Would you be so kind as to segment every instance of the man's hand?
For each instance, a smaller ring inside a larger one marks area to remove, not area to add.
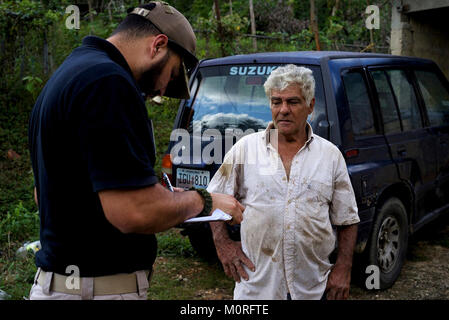
[[[255,267],[253,263],[249,260],[242,250],[241,242],[234,241],[230,239],[222,241],[220,245],[216,247],[217,249],[217,255],[223,266],[225,273],[228,277],[233,278],[236,282],[240,282],[240,278],[247,280],[249,279],[248,275],[244,269],[243,264],[247,266],[251,271],[255,272]]]
[[[332,270],[329,275],[325,292],[326,299],[331,300],[344,300],[348,299],[349,295],[350,284],[351,276],[351,266],[345,266],[341,264],[335,264]]]
[[[243,215],[242,214],[245,209],[233,196],[225,194],[211,193],[212,201],[213,201],[212,212],[217,208],[228,214],[232,216],[232,219],[228,223],[232,225],[236,224],[240,224],[243,219]]]
[[[349,296],[352,264],[354,247],[356,242],[357,234],[357,224],[345,226],[337,226],[338,248],[337,259],[335,264],[329,275],[325,292],[327,300],[334,300],[347,299]]]
[[[226,226],[223,222],[211,222],[210,224],[218,257],[222,264],[226,275],[231,278],[233,278],[236,282],[240,282],[240,278],[247,280],[249,279],[248,275],[244,269],[242,264],[246,265],[251,271],[255,272],[255,266],[242,251],[241,242],[233,241],[229,236]]]

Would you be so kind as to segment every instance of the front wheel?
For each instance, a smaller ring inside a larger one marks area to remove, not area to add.
[[[383,203],[379,210],[373,226],[372,232],[367,249],[367,257],[366,261],[367,265],[373,265],[379,268],[379,278],[380,289],[386,289],[392,286],[398,277],[402,268],[406,255],[408,240],[408,225],[407,212],[402,202],[397,198],[391,198]]]

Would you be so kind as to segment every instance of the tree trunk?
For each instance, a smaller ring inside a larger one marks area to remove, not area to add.
[[[49,66],[48,51],[48,47],[47,32],[48,31],[44,30],[43,35],[43,71],[45,75],[48,75],[49,73]]]
[[[209,42],[210,44],[209,33],[206,29],[206,32],[204,32],[205,38],[205,51],[206,57],[210,57]]]
[[[113,22],[112,15],[111,6],[113,5],[113,1],[111,0],[107,5],[108,14],[109,18],[109,22],[111,23]]]
[[[92,10],[93,12],[92,4],[92,0],[88,0],[87,3],[88,1],[89,18],[90,24],[91,24],[90,29],[90,34],[94,33],[93,32],[93,28],[92,25],[94,20],[93,17],[93,15]]]
[[[253,48],[254,51],[257,51],[257,40],[255,36],[256,34],[255,16],[254,13],[253,1],[251,0],[249,0],[249,10],[250,14],[251,30],[251,34],[254,36],[252,40]]]
[[[316,49],[317,51],[321,51],[321,47],[319,37],[318,25],[317,18],[315,12],[315,2],[314,0],[310,0],[310,22],[312,31],[314,35],[316,45]]]
[[[23,79],[25,71],[25,59],[24,46],[25,48],[24,39],[24,35],[22,29],[23,28],[20,28],[19,35],[20,40],[19,42],[20,44],[18,52],[20,52],[20,64],[19,79]]]
[[[92,14],[93,9],[92,4],[92,0],[88,0],[88,5],[89,15],[89,19],[92,24],[93,21],[93,12]]]
[[[229,0],[229,14],[232,15],[233,14],[232,1],[233,0]]]
[[[221,18],[219,6],[219,2],[218,0],[214,0],[215,14],[216,14],[217,24],[219,36],[220,45],[221,53],[222,56],[226,56],[226,53],[224,47],[224,38],[222,26],[221,22]]]
[[[335,16],[337,11],[339,8],[339,0],[335,0],[335,5],[333,6],[332,13],[332,14],[330,15]]]
[[[52,45],[54,42],[51,36],[50,34],[50,36],[48,50],[49,69],[51,75],[55,70],[55,65],[53,57],[53,51],[54,45]]]

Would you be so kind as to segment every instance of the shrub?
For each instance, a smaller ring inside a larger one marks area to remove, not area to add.
[[[167,256],[180,256],[189,257],[197,255],[195,251],[192,247],[188,239],[182,236],[174,229],[157,235],[158,245],[158,255]]]
[[[21,241],[33,239],[37,238],[39,234],[39,217],[37,212],[32,212],[23,206],[23,204],[21,200],[15,207],[13,211],[8,211],[6,215],[0,222],[0,245],[7,242],[12,241]]]

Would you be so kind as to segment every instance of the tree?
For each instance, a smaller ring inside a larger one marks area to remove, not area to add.
[[[252,0],[249,0],[250,21],[251,23],[251,34],[254,36],[252,42],[254,51],[257,51],[257,40],[255,36],[256,36],[256,28],[254,11],[253,2]]]
[[[220,41],[220,45],[222,56],[224,56],[226,55],[224,47],[224,43],[225,39],[224,40],[223,30],[221,22],[221,17],[220,13],[219,2],[218,0],[214,0],[214,4],[216,17],[217,21],[217,27]]]
[[[339,0],[335,0],[335,5],[333,7],[331,15],[333,17],[335,16],[337,11],[339,8]]]
[[[317,51],[321,51],[321,47],[319,37],[318,24],[316,15],[315,10],[315,0],[310,0],[310,23],[311,29],[314,35],[316,45],[316,49]]]

